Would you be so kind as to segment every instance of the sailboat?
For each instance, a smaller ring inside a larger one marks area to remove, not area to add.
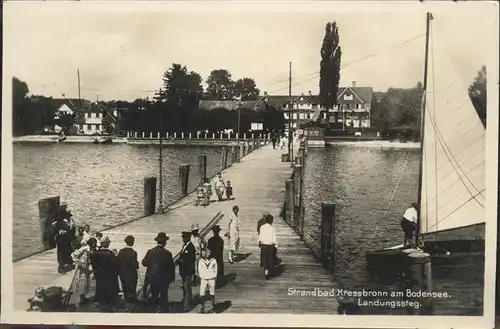
[[[426,22],[426,31],[424,85],[421,113],[421,147],[418,194],[418,217],[415,235],[415,244],[434,258],[454,258],[474,255],[484,258],[485,222],[485,128],[479,118],[469,97],[466,85],[467,81],[463,81],[447,54],[445,35],[433,30],[431,25],[434,18],[431,13],[427,13]],[[366,254],[368,266],[386,265],[392,260],[401,259],[403,245],[397,245],[379,250],[371,251]]]

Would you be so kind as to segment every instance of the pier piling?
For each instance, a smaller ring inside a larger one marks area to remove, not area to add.
[[[157,178],[155,177],[146,177],[148,178],[144,178],[144,216],[148,216],[153,214],[155,213],[156,205],[156,192]]]
[[[38,203],[39,213],[39,220],[41,237],[43,246],[43,250],[51,249],[55,247],[54,238],[54,231],[52,223],[56,218],[60,205],[60,196],[41,199]]]
[[[335,260],[334,258],[335,252],[334,248],[335,234],[335,218],[336,204],[333,202],[322,202],[321,207],[321,261],[324,267],[332,272],[334,269]]]
[[[188,164],[181,164],[179,167],[179,177],[181,192],[181,194],[184,198],[188,193],[188,185],[189,179],[190,165]]]
[[[221,170],[223,170],[227,168],[227,161],[228,151],[227,147],[223,147],[221,153]]]
[[[287,223],[293,228],[294,201],[294,192],[293,181],[292,179],[288,179],[285,183],[285,218]]]
[[[432,293],[431,255],[420,250],[414,250],[416,251],[406,253],[407,257],[407,261],[409,278],[407,288],[415,292],[419,292]],[[417,296],[412,299],[416,302],[420,303],[419,314],[422,315],[431,315],[433,306],[432,298],[428,297],[421,297]],[[414,313],[414,308],[409,311]]]
[[[199,155],[198,158],[198,168],[200,179],[200,186],[202,186],[204,184],[207,177],[207,156],[205,155]]]

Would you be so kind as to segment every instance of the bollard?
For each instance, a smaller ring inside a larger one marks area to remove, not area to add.
[[[55,239],[55,233],[54,226],[51,224],[55,221],[60,205],[60,197],[58,196],[56,197],[51,197],[39,200],[38,202],[40,231],[43,248],[43,250],[51,249],[56,247],[54,237]]]
[[[179,177],[181,192],[181,194],[184,198],[188,193],[188,185],[189,179],[190,165],[188,164],[181,164],[179,167]]]
[[[144,216],[148,216],[153,214],[155,213],[156,205],[156,192],[157,178],[155,177],[148,177],[144,179]]]
[[[153,134],[154,133],[150,132],[149,137],[151,140],[153,138]]]
[[[138,138],[138,132],[135,132],[134,137],[137,138]]]
[[[205,183],[207,176],[207,156],[205,155],[199,155],[198,158],[198,170],[200,178],[200,182],[199,186],[201,186]]]
[[[177,137],[177,135],[175,131],[173,134],[173,138],[176,139]]]
[[[169,132],[166,132],[166,137],[168,140],[169,136]]]
[[[287,223],[291,226],[293,225],[293,219],[294,201],[293,184],[293,180],[289,179],[285,181],[285,194],[286,198],[285,211],[285,219]]]
[[[245,141],[246,137],[246,133],[243,134],[243,138]]]
[[[431,256],[427,253],[419,250],[412,252],[406,252],[409,278],[407,289],[417,292],[422,291],[420,292],[432,293],[431,272]],[[412,300],[421,304],[419,311],[419,315],[430,315],[432,312],[432,298],[428,297],[416,297]],[[408,310],[413,313],[415,309]]]
[[[184,139],[184,132],[181,132],[181,139]]]
[[[199,139],[200,133],[200,131],[197,131],[197,137],[195,138]]]
[[[221,170],[223,170],[227,168],[227,163],[228,149],[227,147],[223,147],[221,153]]]
[[[190,132],[189,135],[189,139],[192,139],[192,132]]]
[[[212,139],[215,139],[215,133],[212,133]]]
[[[145,132],[142,132],[142,138],[145,138]]]
[[[323,266],[330,271],[334,271],[335,257],[335,250],[334,246],[335,236],[335,212],[336,206],[334,202],[322,202],[321,207],[321,261]]]
[[[220,138],[222,141],[223,137],[223,132],[220,132]]]

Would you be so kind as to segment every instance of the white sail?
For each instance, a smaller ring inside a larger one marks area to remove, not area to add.
[[[468,95],[468,87],[474,78],[464,79],[459,73],[446,46],[446,34],[440,34],[437,26],[431,20],[426,100],[424,138],[422,148],[423,156],[422,187],[420,205],[420,233],[425,234],[433,233],[485,223],[485,130]],[[465,52],[467,44],[463,43]]]

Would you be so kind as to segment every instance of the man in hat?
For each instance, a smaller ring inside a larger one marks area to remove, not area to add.
[[[166,242],[170,239],[164,232],[160,232],[155,239],[157,246],[147,251],[146,255],[142,261],[142,265],[147,268],[146,273],[145,280],[151,289],[151,306],[157,311],[159,301],[160,312],[169,312],[169,303],[168,298],[169,286],[175,279],[175,266],[173,260],[172,253],[165,248]]]
[[[95,296],[96,302],[105,307],[114,308],[115,305],[118,299],[119,290],[118,277],[118,272],[116,256],[109,248],[111,242],[109,238],[106,237],[101,240],[101,248],[94,252],[91,257],[91,263],[96,281]]]
[[[198,224],[193,224],[191,227],[191,236],[190,240],[195,249],[195,254],[196,258],[195,265],[195,275],[193,279],[193,285],[197,285],[198,273],[198,263],[202,256],[206,245],[205,241],[200,237],[199,232],[199,228]]]
[[[212,312],[214,312],[215,304],[215,296],[216,280],[218,272],[218,265],[216,260],[212,256],[209,249],[206,254],[200,260],[198,264],[198,271],[200,278],[200,290],[201,308],[200,313],[205,313],[206,291],[208,288],[209,292],[209,298],[211,302],[212,308]]]
[[[128,235],[125,239],[126,246],[118,252],[117,259],[118,265],[118,272],[122,287],[124,298],[127,304],[131,304],[136,303],[137,299],[136,294],[137,288],[138,274],[139,262],[138,264],[137,252],[132,248],[135,242],[134,236]]]
[[[207,248],[211,255],[217,262],[217,279],[220,283],[224,278],[224,265],[223,258],[224,240],[219,234],[221,230],[219,225],[215,225],[212,229],[213,235],[208,241]]]
[[[191,241],[191,232],[183,231],[182,234],[183,246],[179,255],[177,262],[179,266],[179,273],[182,279],[183,298],[184,312],[188,312],[191,308],[192,300],[192,291],[193,277],[195,273],[196,250]]]

